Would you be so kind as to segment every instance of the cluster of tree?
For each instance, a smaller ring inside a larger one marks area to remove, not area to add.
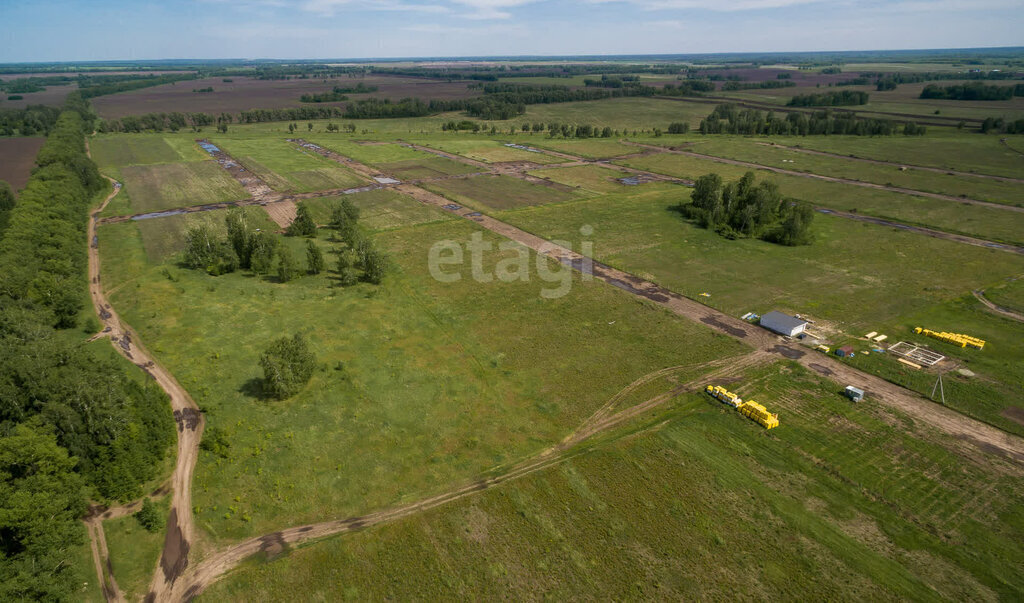
[[[667,84],[660,90],[657,93],[661,95],[670,96],[701,96],[702,93],[715,91],[716,87],[715,82],[704,80],[692,79],[680,81],[678,84]]]
[[[689,132],[690,127],[688,122],[672,122],[668,127],[667,132],[670,134],[685,134]]]
[[[990,132],[995,132],[1009,134],[1024,134],[1024,119],[1019,119],[1012,121],[1006,120],[1003,118],[997,118],[989,117],[984,120],[980,128],[981,133],[986,134]]]
[[[214,92],[214,88],[211,86],[206,88],[194,89],[191,91],[194,93],[210,93]]]
[[[787,102],[787,106],[843,106],[862,105],[867,104],[869,98],[869,94],[861,91],[843,90],[817,94],[797,95],[793,97]]]
[[[791,81],[783,79],[769,80],[757,82],[750,82],[728,81],[723,84],[721,90],[726,91],[733,91],[757,89],[774,89],[790,87],[796,87],[795,83]]]
[[[203,270],[214,276],[230,273],[240,269],[249,270],[258,275],[265,276],[274,273],[281,282],[287,282],[299,276],[300,268],[289,247],[281,244],[280,240],[271,233],[252,228],[243,209],[235,208],[228,211],[225,217],[226,233],[207,223],[201,223],[193,226],[186,232],[183,264],[189,268]],[[297,220],[301,226],[292,227],[289,234],[294,234],[308,222],[313,234],[316,228],[304,206],[300,206]],[[323,262],[321,253],[318,261],[314,259],[307,267],[307,272],[314,274],[322,271]],[[311,241],[315,250],[311,254],[319,254],[319,248]]]
[[[335,86],[331,92],[315,94],[305,94],[300,97],[300,101],[309,103],[330,102],[335,102],[347,100],[346,94],[352,94],[371,93],[377,91],[378,87],[374,85],[368,86],[362,82],[360,82],[354,86]]]
[[[85,99],[167,84],[172,84],[176,82],[196,79],[198,74],[190,73],[177,73],[179,74],[127,76],[115,81],[102,83],[85,87],[80,90],[81,95]]]
[[[285,399],[297,394],[309,380],[316,368],[316,358],[302,334],[297,333],[291,337],[283,337],[272,342],[262,354],[259,362],[264,374],[262,384],[263,392],[273,398]]]
[[[3,180],[0,180],[0,238],[6,229],[9,219],[10,213],[13,209],[15,205],[15,197],[10,184]]]
[[[827,110],[810,113],[795,112],[783,113],[781,117],[772,112],[766,112],[750,109],[740,110],[733,104],[717,105],[707,118],[701,121],[699,130],[701,134],[787,135],[841,135],[882,136],[894,135],[900,132],[899,124],[890,120],[858,117],[852,112],[837,113]],[[925,128],[915,124],[910,133],[917,135],[924,134]]]
[[[721,177],[715,173],[700,177],[696,182],[689,203],[682,202],[679,207],[680,211],[703,228],[711,229],[728,238],[751,237],[789,246],[809,244],[812,239],[811,226],[814,214],[813,208],[807,205],[782,196],[775,183],[767,181],[755,184],[754,172],[748,172],[737,181],[723,185]]]
[[[362,231],[358,224],[359,211],[348,198],[344,198],[331,209],[330,226],[337,231],[338,238],[345,246],[339,250],[337,268],[339,276],[339,282],[343,287],[355,284],[360,278],[357,270],[363,270],[362,279],[374,284],[380,284],[386,271],[388,260],[384,253],[376,249],[371,240]]]
[[[0,136],[31,136],[40,134],[47,135],[56,123],[57,119],[61,112],[60,108],[42,105],[30,105],[21,109],[0,109]]]
[[[88,347],[56,329],[75,326],[86,288],[87,209],[104,185],[83,147],[89,120],[77,111],[86,105],[74,92],[37,158],[37,167],[10,214],[9,224],[0,241],[0,359],[0,492],[0,600],[73,600],[83,580],[70,560],[73,547],[85,540],[81,517],[88,499],[129,500],[141,494],[141,484],[153,478],[174,438],[174,424],[166,397],[155,384],[137,382],[109,355],[98,356]],[[99,329],[94,318],[88,330]]]
[[[919,98],[924,99],[969,100],[991,101],[1010,100],[1014,96],[1024,96],[1024,84],[1019,84],[1015,86],[1007,86],[989,85],[978,82],[972,82],[967,84],[944,86],[930,84],[924,87]]]
[[[633,75],[618,75],[610,76],[606,74],[599,79],[585,78],[584,85],[588,87],[621,88],[629,82],[639,82],[639,76]]]

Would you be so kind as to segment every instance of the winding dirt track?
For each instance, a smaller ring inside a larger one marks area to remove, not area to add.
[[[636,276],[605,265],[481,213],[466,210],[409,182],[391,186],[396,190],[477,223],[484,228],[518,242],[581,273],[583,279],[596,278],[754,347],[750,354],[707,366],[714,370],[697,380],[613,414],[614,406],[641,385],[681,367],[667,369],[645,376],[618,394],[561,443],[511,467],[507,471],[416,502],[362,516],[290,528],[248,540],[214,553],[195,565],[189,566],[188,555],[194,532],[190,495],[190,487],[204,420],[189,395],[162,366],[156,364],[109,305],[103,293],[99,275],[99,257],[95,234],[98,210],[93,213],[88,224],[90,291],[95,307],[115,348],[150,374],[170,396],[178,428],[178,458],[171,482],[174,494],[160,566],[154,576],[147,600],[189,600],[249,556],[262,551],[274,556],[284,545],[356,530],[430,509],[547,467],[583,452],[577,446],[595,435],[618,426],[684,393],[698,388],[712,378],[784,357],[841,384],[854,384],[866,390],[873,401],[887,404],[961,441],[965,446],[1003,456],[1024,465],[1024,440],[933,403],[912,392],[855,369],[831,357],[800,347],[753,325],[703,305]],[[373,170],[344,157],[344,163],[362,174]]]
[[[1004,307],[999,306],[988,299],[984,294],[983,290],[972,291],[973,296],[977,299],[990,310],[995,313],[1019,322],[1024,322],[1024,315]]]
[[[99,250],[96,235],[97,216],[120,190],[120,184],[112,180],[114,190],[101,206],[91,214],[88,226],[89,291],[96,312],[104,326],[103,335],[109,338],[117,351],[149,374],[169,396],[178,431],[176,464],[171,477],[172,499],[163,553],[160,562],[160,570],[154,576],[150,594],[159,600],[163,600],[173,581],[187,566],[187,557],[194,533],[191,506],[191,481],[203,429],[204,421],[195,402],[166,369],[157,363],[133,335],[127,324],[123,323],[106,298],[101,283]]]
[[[791,151],[814,155],[824,156],[873,164],[942,174],[986,179],[1024,184],[1024,179],[948,169],[879,160],[804,148],[765,142],[758,142],[759,145],[784,149]]]
[[[671,149],[630,141],[622,141],[627,144],[645,148],[662,149],[668,153],[677,154],[719,163],[764,170],[776,173],[798,177],[840,183],[916,196],[968,204],[1017,212],[1024,212],[1024,208],[1011,205],[973,199],[900,187],[884,185],[854,179],[826,176],[809,172],[805,172],[731,159],[689,151]]]

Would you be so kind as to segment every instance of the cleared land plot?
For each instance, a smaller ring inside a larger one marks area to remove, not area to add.
[[[1018,361],[1022,352],[1012,338],[1024,339],[1024,325],[973,310],[928,319],[936,307],[959,300],[970,291],[1024,271],[1024,257],[821,215],[814,220],[815,243],[807,246],[785,247],[754,240],[730,240],[687,223],[672,207],[679,197],[653,191],[649,193],[597,198],[584,203],[530,208],[502,214],[502,219],[545,238],[580,241],[579,228],[590,224],[596,259],[643,277],[736,316],[752,311],[761,314],[774,309],[826,320],[845,333],[859,334],[874,330],[887,333],[891,340],[918,341],[909,332],[916,326],[970,333],[974,319],[995,322],[974,328],[1000,342],[977,355],[963,354],[970,363],[981,355],[997,363],[986,367],[986,377],[975,380],[967,393],[950,404],[968,414],[1010,429],[997,415],[1006,404],[1021,397],[1022,369],[1008,369],[1003,365]],[[894,360],[871,355],[866,362],[890,363]]]
[[[489,163],[510,162],[530,162],[540,164],[556,163],[564,160],[540,153],[506,146],[501,142],[493,140],[481,139],[459,140],[436,138],[422,143],[427,146],[454,154]]]
[[[359,141],[332,136],[309,136],[304,139],[362,163],[380,168],[380,166],[408,162],[427,162],[433,159],[441,158],[425,151],[421,151],[393,142],[364,144]]]
[[[507,175],[492,176],[483,175],[470,178],[439,181],[424,186],[430,190],[443,195],[456,202],[478,208],[493,210],[505,210],[529,206],[563,202],[576,198],[573,193],[555,188],[533,183]]]
[[[548,149],[590,159],[606,159],[636,153],[642,150],[629,145],[624,144],[616,140],[604,139],[569,140],[545,138],[536,133],[533,137],[523,138],[518,143],[539,148]]]
[[[297,549],[269,563],[253,560],[212,587],[200,599],[210,601],[288,598],[294,591],[329,598],[343,585],[345,595],[357,599],[532,599],[539,591],[554,599],[716,599],[724,592],[751,599],[821,600],[836,597],[871,600],[952,598],[968,600],[1013,598],[1024,586],[1017,568],[1024,556],[1019,540],[1024,492],[1016,472],[1001,461],[965,454],[955,441],[914,425],[908,418],[883,406],[850,404],[839,395],[840,385],[819,380],[796,367],[778,363],[756,374],[736,375],[745,397],[752,392],[782,418],[782,426],[767,434],[742,416],[698,394],[678,398],[673,405],[560,464],[422,514]]]
[[[119,175],[129,199],[127,206],[111,203],[103,215],[124,215],[244,199],[248,196],[242,186],[215,162],[210,161],[127,166],[119,168]]]
[[[596,165],[585,165],[572,167],[535,170],[529,172],[529,174],[558,183],[596,193],[605,193],[624,192],[628,187],[617,180],[629,176],[631,174]]]
[[[307,192],[363,186],[367,181],[351,170],[334,161],[325,158],[311,151],[290,143],[286,140],[263,137],[257,139],[245,138],[211,138],[211,141],[241,163],[247,169],[255,173],[275,190],[286,192]]]
[[[1024,206],[1024,185],[1018,183],[911,170],[901,171],[898,167],[878,165],[854,160],[803,153],[799,151],[767,146],[756,140],[723,138],[717,137],[697,143],[686,150],[791,170],[887,185],[1018,206]]]
[[[864,158],[985,174],[1024,178],[1024,157],[999,142],[999,137],[971,134],[929,134],[924,137],[809,136],[800,138],[779,138],[764,139],[788,146],[801,146],[805,148]]]
[[[387,163],[376,164],[383,172],[401,180],[410,180],[436,178],[451,175],[467,174],[479,171],[479,168],[444,157],[434,157],[430,158],[416,159]]]
[[[35,157],[45,141],[45,138],[38,137],[20,137],[4,138],[0,137],[0,179],[7,182],[15,193],[25,186],[28,181],[35,163]]]
[[[391,190],[384,189],[344,196],[360,210],[359,224],[372,230],[384,230],[438,221],[455,219],[452,215],[432,206],[421,203],[407,196]],[[314,220],[319,224],[327,224],[330,220],[331,207],[343,197],[326,197],[305,200],[300,203],[309,207]]]
[[[429,274],[427,257],[429,247],[442,238],[468,242],[477,228],[463,220],[378,233],[376,243],[389,253],[394,267],[382,286],[335,287],[333,272],[281,284],[237,273],[218,277],[165,265],[137,265],[132,259],[142,253],[137,230],[132,223],[103,226],[101,236],[124,240],[104,248],[104,282],[138,280],[139,286],[114,292],[110,300],[207,413],[208,428],[225,429],[232,446],[228,459],[201,452],[192,491],[199,527],[211,541],[234,540],[298,523],[357,514],[446,489],[447,485],[532,454],[560,440],[616,392],[643,375],[665,367],[700,363],[742,351],[740,343],[674,317],[601,282],[574,283],[570,294],[554,300],[539,295],[554,285],[540,280],[480,283],[471,278],[470,266],[448,267],[461,273],[458,282],[440,283]],[[304,331],[324,368],[295,398],[278,402],[258,398],[259,353],[273,337]],[[489,271],[512,251],[486,257],[484,269]],[[324,239],[329,266],[335,257]],[[288,244],[304,245],[303,239],[287,239]],[[500,242],[485,231],[484,240]]]
[[[749,171],[755,171],[759,180],[765,179],[776,182],[783,194],[821,206],[945,230],[986,239],[1018,244],[1024,242],[1024,214],[1018,212],[879,190],[854,185],[780,174],[716,162],[712,160],[672,154],[660,154],[626,160],[620,163],[628,166],[692,180],[709,173],[717,173],[726,181],[736,180]]]
[[[138,165],[179,162],[186,159],[160,135],[138,134],[106,136],[95,137],[90,140],[90,150],[93,158],[101,169],[118,166]]]

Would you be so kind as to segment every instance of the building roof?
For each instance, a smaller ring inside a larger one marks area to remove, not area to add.
[[[761,317],[760,321],[762,324],[769,323],[774,327],[790,331],[808,323],[805,321],[777,311],[771,311]]]

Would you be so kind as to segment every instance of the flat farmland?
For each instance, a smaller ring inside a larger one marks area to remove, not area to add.
[[[1014,596],[1024,585],[1016,568],[1024,554],[1016,538],[1024,489],[1009,463],[965,453],[956,441],[915,424],[909,417],[880,405],[851,405],[837,393],[837,384],[817,378],[797,366],[781,363],[734,375],[744,398],[754,395],[780,416],[783,425],[769,433],[699,393],[684,395],[630,427],[594,443],[563,462],[436,509],[292,550],[271,563],[251,561],[201,595],[200,601],[243,601],[258,595],[277,600],[301,591],[311,598],[394,599],[529,600],[541,592],[552,599],[714,600],[722,593],[755,600],[910,599],[992,600]]]
[[[50,86],[39,92],[25,93],[14,93],[0,92],[0,108],[24,108],[29,105],[43,105],[60,106],[71,91],[78,89],[77,84],[72,84],[56,86]],[[22,95],[22,99],[10,100],[8,97],[12,95]],[[0,78],[7,80],[9,75],[3,74]]]
[[[283,139],[266,137],[257,138],[227,137],[217,137],[210,140],[241,163],[247,169],[256,174],[275,190],[286,192],[305,192],[356,187],[367,183],[366,179],[338,163]]]
[[[129,136],[117,136],[95,137],[90,140],[90,151],[93,158],[101,169],[121,166],[179,162],[185,159],[160,135],[138,134]]]
[[[335,136],[314,135],[303,138],[324,147],[344,156],[365,164],[377,167],[384,165],[410,163],[420,161],[425,162],[437,157],[431,153],[411,148],[395,142],[374,142]]]
[[[626,191],[628,187],[617,180],[631,175],[614,169],[595,165],[585,165],[580,166],[534,170],[528,174],[568,186],[598,194],[609,193],[620,193]]]
[[[878,165],[837,157],[829,157],[804,153],[799,150],[770,146],[759,140],[746,138],[715,137],[703,140],[686,149],[694,152],[797,171],[943,194],[1024,207],[1024,187],[1021,183],[914,170],[901,170],[895,166]]]
[[[566,297],[546,300],[538,293],[551,285],[537,280],[481,283],[471,278],[469,265],[452,269],[463,275],[457,282],[441,283],[428,274],[427,254],[431,244],[443,239],[466,241],[479,229],[469,221],[443,222],[377,232],[375,242],[389,253],[394,267],[382,286],[334,287],[334,273],[302,277],[287,285],[238,273],[216,277],[166,264],[137,261],[145,256],[136,223],[107,224],[100,229],[100,246],[108,254],[102,265],[104,283],[136,283],[112,292],[111,301],[205,411],[208,427],[226,430],[232,446],[227,459],[201,451],[194,481],[193,502],[204,543],[223,543],[297,523],[357,514],[433,493],[499,465],[514,462],[559,441],[614,394],[639,377],[670,366],[694,365],[743,352],[743,345],[598,282],[576,282]],[[254,396],[260,350],[271,337],[303,330],[324,367],[297,396],[279,403]],[[333,264],[332,244],[321,231],[320,243]],[[489,271],[506,253],[486,258],[484,269]],[[303,246],[303,239],[282,238],[283,244]],[[484,239],[497,244],[498,238],[483,232]]]
[[[411,180],[473,173],[480,170],[476,167],[444,157],[437,156],[429,158],[418,159],[376,164],[382,171],[401,180]]]
[[[964,204],[953,201],[928,198],[840,183],[774,173],[747,167],[719,163],[712,160],[681,155],[661,154],[620,161],[623,165],[692,180],[709,173],[718,173],[726,182],[736,180],[749,171],[755,171],[758,179],[776,182],[783,194],[815,205],[935,228],[981,238],[1017,244],[1024,243],[1024,213],[1005,209]]]
[[[442,195],[458,203],[485,210],[503,210],[529,206],[563,202],[578,198],[572,192],[563,188],[550,187],[505,175],[483,175],[469,178],[440,181],[424,185],[427,189]]]
[[[608,100],[536,105],[529,105],[524,116],[509,121],[510,124],[526,122],[588,124],[603,127],[608,126],[614,129],[651,129],[656,127],[666,129],[671,122],[688,122],[694,129],[713,109],[714,105],[680,100],[670,100],[646,98],[617,98]]]
[[[379,231],[440,221],[454,220],[454,216],[435,207],[421,203],[403,194],[387,189],[370,191],[343,196],[360,210],[359,224],[373,231]],[[301,203],[308,207],[315,221],[319,224],[328,224],[330,220],[331,208],[344,197],[324,197],[305,200]]]
[[[35,158],[46,139],[41,137],[0,137],[0,179],[8,183],[16,194],[28,181],[31,171],[35,164]]]
[[[109,205],[103,215],[123,215],[158,211],[175,208],[246,199],[248,195],[241,185],[214,161],[191,162],[125,166],[118,169],[116,173],[124,184],[123,191],[117,196],[125,198]]]
[[[264,80],[249,77],[209,78],[181,82],[99,97],[91,100],[97,112],[102,118],[118,118],[123,116],[159,112],[174,112],[235,113],[251,109],[270,109],[317,105],[299,102],[302,95],[329,92],[336,86],[355,86],[358,82],[378,86],[379,90],[373,94],[349,95],[352,100],[373,96],[396,99],[412,96],[424,98],[465,98],[478,95],[476,91],[469,90],[465,82],[445,82],[431,79],[382,76],[371,76],[364,78],[356,78]],[[191,90],[212,87],[214,92],[200,93]],[[341,107],[342,103],[329,103]]]
[[[425,146],[488,163],[515,162],[530,162],[539,164],[556,163],[563,160],[542,153],[506,146],[502,142],[488,139],[476,138],[458,140],[445,138],[433,138],[424,142]]]
[[[550,138],[543,134],[536,134],[528,137],[522,137],[516,142],[534,147],[562,152],[576,156],[593,159],[607,159],[638,152],[636,147],[624,144],[616,140],[599,138],[579,140]]]

